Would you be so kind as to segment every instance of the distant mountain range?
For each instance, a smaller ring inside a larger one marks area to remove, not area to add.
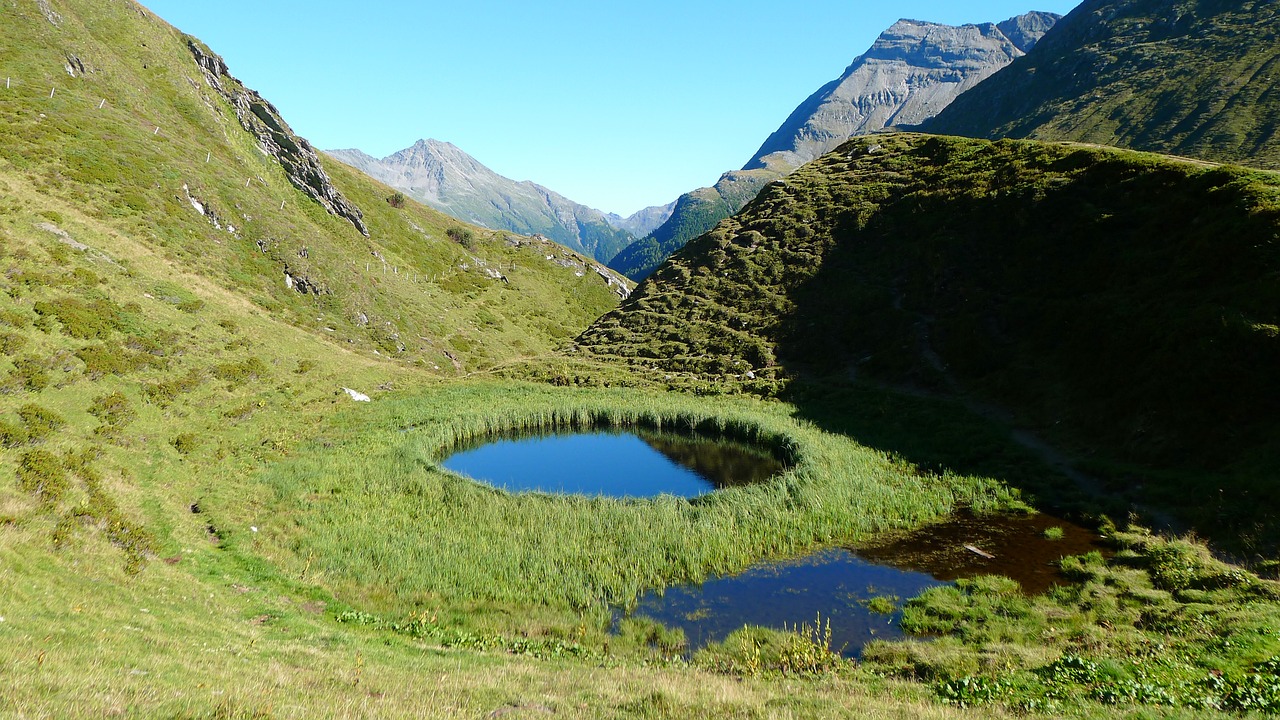
[[[522,234],[539,234],[606,263],[620,250],[664,221],[672,206],[647,208],[628,218],[605,213],[575,202],[547,188],[529,181],[520,182],[501,176],[452,144],[429,139],[381,159],[374,158],[357,149],[329,150],[328,154],[421,202],[462,220],[496,230],[507,230]]]
[[[1001,22],[955,26],[901,19],[878,37],[869,50],[854,60],[842,75],[808,97],[760,147],[742,169],[724,174],[714,187],[695,190],[678,199],[671,217],[652,234],[622,251],[610,263],[611,267],[637,280],[647,276],[668,256],[748,203],[765,184],[824,154],[852,136],[870,133],[895,125],[914,125],[934,116],[960,95],[1031,49],[1060,16],[1043,12],[1030,12]]]
[[[1280,167],[1280,7],[1274,2],[1186,0],[1085,0],[1026,56],[993,75],[922,127],[929,132],[993,138],[1004,137],[1081,141],[1273,168]]]

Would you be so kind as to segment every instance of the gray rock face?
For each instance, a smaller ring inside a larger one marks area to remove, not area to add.
[[[873,132],[891,126],[917,125],[937,114],[959,95],[1027,52],[1060,17],[1052,13],[1032,12],[995,24],[989,23],[952,26],[902,19],[883,33],[866,53],[855,59],[842,76],[811,95],[757,151],[744,169],[768,168],[786,172],[825,153],[852,136]]]
[[[518,182],[499,175],[450,143],[433,140],[421,140],[414,145],[382,159],[376,159],[361,151],[352,149],[327,151],[331,156],[424,203],[461,220],[494,229],[501,229],[528,235],[539,234],[604,262],[635,239],[630,233],[613,225],[603,213],[570,200],[544,187],[528,181]]]
[[[349,220],[362,235],[368,236],[369,232],[363,221],[362,212],[338,191],[321,165],[319,157],[309,142],[293,133],[274,106],[256,92],[245,87],[230,74],[225,61],[193,38],[188,38],[188,45],[209,87],[216,91],[231,104],[242,127],[256,137],[261,149],[280,163],[291,183],[325,208],[329,213]]]
[[[613,227],[624,230],[637,237],[644,237],[663,224],[671,215],[676,205],[675,200],[665,205],[645,208],[625,218],[613,213],[606,213],[605,218]]]

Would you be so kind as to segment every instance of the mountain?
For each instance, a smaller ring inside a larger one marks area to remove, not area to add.
[[[1030,50],[1061,16],[1043,12],[1030,12],[1001,22],[953,26],[902,19],[879,36],[868,51],[855,59],[842,75],[807,98],[761,146],[741,171],[726,173],[714,187],[698,189],[679,198],[670,220],[617,255],[609,266],[637,280],[646,276],[678,248],[739,210],[768,182],[785,175],[855,135],[868,134],[894,125],[917,124],[937,114],[958,96]]]
[[[670,216],[675,206],[675,201],[662,206],[652,206],[641,210],[625,218],[613,213],[605,214],[606,219],[615,227],[626,231],[637,237],[644,237],[663,224]]]
[[[976,137],[1005,137],[1071,140],[1162,152],[1269,168],[1280,167],[1280,71],[1280,9],[1273,3],[1236,0],[1086,0],[1059,23],[1028,55],[983,82],[926,125],[927,131]]]
[[[459,219],[485,227],[527,234],[539,234],[605,263],[635,238],[622,226],[626,221],[617,224],[601,212],[574,202],[544,187],[528,181],[518,182],[497,174],[452,144],[433,140],[421,140],[412,146],[379,160],[355,149],[327,151],[329,155],[426,204]]]
[[[777,377],[859,377],[941,393],[958,393],[1013,412],[1021,423],[1044,430],[1095,458],[1130,464],[1125,487],[1135,474],[1199,520],[1201,481],[1247,505],[1277,500],[1280,385],[1274,374],[1280,358],[1280,245],[1280,175],[1089,146],[884,134],[853,140],[761,192],[742,212],[686,246],[578,339],[581,353],[695,381],[771,389]],[[1239,521],[1273,526],[1277,519],[1260,510]],[[1179,473],[1201,473],[1196,483],[1183,487]]]
[[[803,102],[765,142],[746,165],[746,169],[776,167],[784,173],[820,156],[853,136],[867,134],[892,126],[916,125],[938,113],[960,95],[1031,49],[1061,16],[1052,13],[1030,12],[999,23],[968,24],[957,27],[902,19],[881,34],[868,51],[854,60],[841,77],[827,84]]]

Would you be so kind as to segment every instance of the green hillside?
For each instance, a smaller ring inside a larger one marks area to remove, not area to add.
[[[1280,244],[1280,176],[1085,146],[894,135],[853,141],[762,192],[743,212],[692,243],[578,339],[584,353],[713,383],[726,380],[769,392],[783,376],[856,376],[931,392],[962,394],[1012,410],[1019,421],[1076,449],[1120,491],[1146,485],[1145,496],[1171,506],[1224,539],[1238,532],[1269,546],[1278,534],[1274,508],[1280,389],[1273,372],[1280,357]]]
[[[562,717],[567,718],[952,718],[1038,715],[1105,718],[1155,712],[1198,718],[1280,711],[1280,589],[1273,562],[1228,567],[1199,544],[1116,527],[1099,514],[1128,504],[1072,491],[1061,471],[1009,440],[1006,426],[935,390],[955,381],[1036,421],[1067,406],[1106,412],[1101,428],[1124,425],[1137,412],[1099,399],[1107,391],[1149,415],[1131,446],[1097,454],[1119,484],[1158,468],[1199,481],[1222,455],[1257,512],[1234,514],[1239,538],[1269,533],[1269,427],[1276,339],[1274,177],[1093,149],[891,136],[824,159],[691,246],[639,293],[650,314],[608,314],[632,286],[555,243],[462,225],[314,152],[267,100],[242,85],[211,49],[172,28],[131,0],[17,0],[0,16],[0,470],[0,718]],[[782,630],[746,628],[693,653],[682,632],[620,613],[642,594],[817,550],[890,542],[955,514],[1028,513],[1053,502],[1100,529],[1114,558],[1095,553],[1060,561],[1072,585],[1034,598],[1003,577],[964,580],[914,599],[877,596],[874,605],[898,610],[912,639],[869,644],[859,662],[840,656],[822,631],[825,616]],[[501,491],[441,468],[440,460],[459,444],[505,431],[584,427],[645,428],[754,444],[787,466],[775,478],[694,498],[620,499]],[[1105,341],[1144,370],[1084,377]],[[1203,383],[1201,434],[1165,409],[1196,394],[1175,383]],[[859,245],[882,223],[909,238],[898,255]],[[997,252],[1002,296],[974,279]],[[821,376],[854,372],[878,380],[848,385]],[[900,290],[848,278],[902,276]],[[1067,412],[1062,439],[1090,437]],[[1093,348],[1065,347],[1056,337],[1083,337]],[[809,367],[816,384],[783,384]],[[1229,491],[1210,510],[1239,508]],[[986,244],[985,228],[1015,242]],[[591,350],[565,351],[580,334]],[[881,353],[846,354],[869,343]]]
[[[1059,22],[1031,52],[965,94],[922,128],[929,132],[977,137],[1006,137],[1089,142],[1269,168],[1280,167],[1280,142],[1277,137],[1280,109],[1280,42],[1280,10],[1274,3],[1243,0],[1087,0]]]
[[[677,201],[670,218],[649,235],[626,246],[609,261],[609,267],[637,281],[647,277],[667,258],[692,239],[710,230],[721,220],[734,214],[753,198],[765,184],[777,177],[778,173],[772,170],[758,169],[726,173],[713,187],[696,190],[681,196]]]

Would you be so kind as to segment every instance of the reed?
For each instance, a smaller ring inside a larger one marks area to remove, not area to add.
[[[534,609],[578,621],[584,615],[601,634],[612,608],[628,607],[645,591],[734,572],[763,557],[795,554],[824,543],[848,542],[885,529],[915,526],[965,505],[983,509],[1016,502],[1015,493],[989,478],[933,474],[792,417],[789,405],[738,398],[709,399],[629,390],[588,390],[490,382],[452,385],[388,400],[341,415],[333,425],[334,435],[265,472],[263,480],[276,493],[273,518],[264,529],[282,565],[301,567],[302,558],[315,558],[310,573],[348,602],[379,613],[402,614],[427,610],[485,630],[527,630],[527,611]],[[707,436],[751,444],[769,451],[790,469],[762,484],[724,489],[692,500],[665,495],[651,500],[507,493],[444,470],[437,464],[456,445],[511,431],[632,427]]]

